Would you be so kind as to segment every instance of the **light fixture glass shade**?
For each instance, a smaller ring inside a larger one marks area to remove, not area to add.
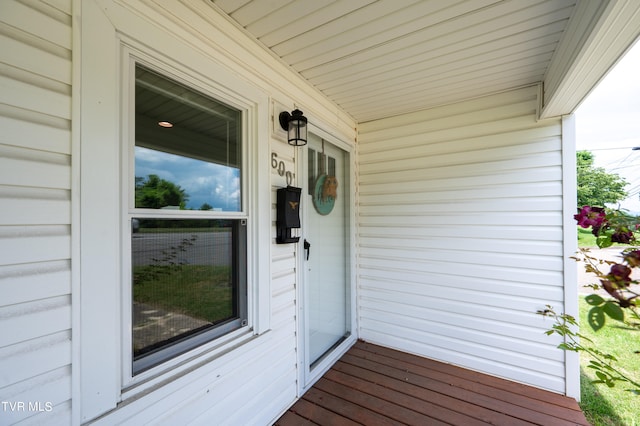
[[[303,116],[303,112],[297,109],[292,111],[288,124],[288,144],[295,146],[303,146],[307,144],[307,132],[308,128],[307,123],[307,118]]]

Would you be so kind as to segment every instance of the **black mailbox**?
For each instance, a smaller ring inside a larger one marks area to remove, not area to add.
[[[300,217],[299,213],[301,194],[301,188],[288,186],[284,188],[277,189],[277,222],[276,220],[277,234],[276,240],[277,244],[295,243],[299,241],[299,237],[291,237],[291,229],[296,228],[300,228]]]

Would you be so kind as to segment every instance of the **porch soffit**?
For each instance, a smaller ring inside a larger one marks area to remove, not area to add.
[[[558,48],[580,48],[588,37],[567,33],[572,30],[591,31],[594,26],[570,25],[576,14],[587,22],[596,22],[604,7],[586,8],[575,0],[465,0],[453,2],[437,0],[210,0],[212,4],[253,37],[260,44],[352,116],[360,123],[499,92],[544,81],[554,61],[565,60],[557,54]],[[600,5],[602,1],[590,0],[590,4]],[[564,72],[567,66],[557,68]]]

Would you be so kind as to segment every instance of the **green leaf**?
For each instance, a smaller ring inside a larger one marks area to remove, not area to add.
[[[600,236],[596,239],[596,243],[599,248],[607,248],[613,245],[613,243],[610,236],[606,235],[602,236]]]
[[[592,294],[585,297],[585,301],[590,305],[593,306],[597,306],[605,302],[605,300],[600,296],[596,294]]]
[[[583,341],[590,342],[588,343],[593,343],[593,340],[582,334],[577,334],[578,337]]]
[[[578,349],[575,347],[567,343],[561,343],[556,347],[558,348],[567,351],[571,351],[578,352]]]
[[[609,317],[615,320],[623,322],[624,320],[624,313],[621,307],[617,304],[611,301],[605,303],[603,310]]]
[[[605,316],[602,308],[598,307],[593,307],[588,313],[588,322],[591,327],[594,331],[598,331],[604,326],[605,322]]]

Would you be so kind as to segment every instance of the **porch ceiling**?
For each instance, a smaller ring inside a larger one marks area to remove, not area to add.
[[[537,83],[544,80],[572,17],[576,12],[576,0],[465,0],[459,1],[415,0],[211,0],[214,4],[270,51],[360,122],[391,116]]]

